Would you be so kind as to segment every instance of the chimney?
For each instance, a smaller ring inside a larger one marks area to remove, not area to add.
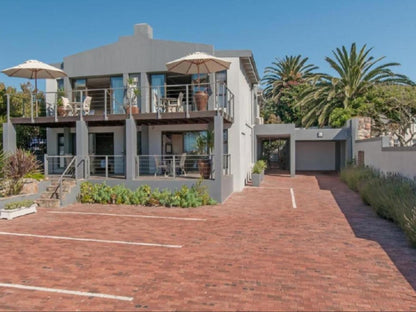
[[[153,30],[151,26],[145,23],[140,23],[142,24],[135,24],[134,27],[134,35],[140,35],[150,39],[153,39]]]

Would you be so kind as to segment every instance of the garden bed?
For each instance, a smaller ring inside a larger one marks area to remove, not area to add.
[[[379,216],[388,220],[395,222],[405,233],[412,245],[416,247],[416,182],[397,174],[385,174],[369,167],[348,167],[341,171],[341,180],[345,182],[351,189],[358,192],[364,202],[372,207]]]
[[[27,200],[25,201],[19,201],[6,204],[5,208],[1,209],[0,212],[0,219],[5,219],[10,220],[15,218],[18,217],[37,212],[37,203],[36,205],[33,201]]]

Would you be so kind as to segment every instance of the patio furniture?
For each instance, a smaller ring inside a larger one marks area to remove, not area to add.
[[[167,104],[167,111],[170,112],[183,112],[183,106],[182,104],[184,95],[183,92],[180,92],[178,98],[171,99]]]
[[[187,154],[186,153],[182,153],[180,159],[178,169],[179,174],[184,174],[182,175],[186,176],[185,165],[186,158]]]
[[[157,91],[156,89],[152,89],[152,103],[154,108],[154,112],[163,112],[165,111],[164,102],[159,96]]]
[[[168,167],[167,166],[164,162],[163,163],[159,157],[159,156],[154,155],[155,167],[155,172],[154,176],[157,176],[157,173],[160,172],[160,173],[165,175],[166,177]]]
[[[93,97],[88,96],[84,99],[83,103],[75,103],[79,105],[75,107],[75,111],[77,115],[81,109],[81,104],[82,106],[82,110],[84,114],[85,115],[89,115],[91,110],[90,109],[92,98]]]
[[[68,98],[64,97],[61,97],[63,106],[64,114],[64,116],[73,116],[74,112],[74,108],[71,104]]]

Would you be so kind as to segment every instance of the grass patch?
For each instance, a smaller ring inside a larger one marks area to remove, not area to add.
[[[384,174],[378,171],[368,167],[358,167],[350,166],[341,171],[341,180],[345,182],[349,187],[360,194],[364,202],[372,207],[379,216],[394,222],[402,229],[413,246],[416,247],[416,183],[412,180],[396,174]]]

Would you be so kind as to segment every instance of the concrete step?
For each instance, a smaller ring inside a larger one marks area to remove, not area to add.
[[[40,196],[41,199],[45,199],[54,198],[59,199],[60,193],[59,191],[55,193],[55,191],[44,191]],[[62,198],[65,198],[66,194],[70,193],[68,192],[70,191],[63,191],[62,194]]]
[[[64,180],[62,183],[62,185],[72,186],[76,185],[76,181],[75,180],[71,181]],[[51,181],[50,187],[51,186],[58,186],[59,184],[58,182],[60,181]]]
[[[35,201],[40,207],[49,208],[60,208],[60,203],[59,199],[38,199]]]
[[[51,185],[46,188],[47,193],[48,192],[55,192],[53,191],[57,190],[58,186],[56,186],[58,185],[54,186]],[[71,185],[63,185],[62,190],[64,192],[69,192],[71,188]],[[58,191],[59,193],[59,188]]]

